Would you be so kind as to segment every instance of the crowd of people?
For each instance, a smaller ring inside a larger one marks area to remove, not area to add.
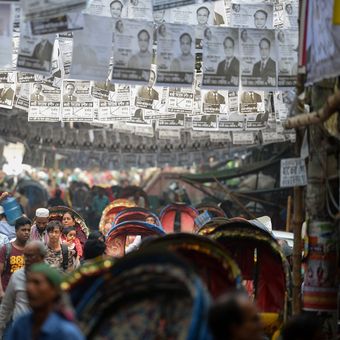
[[[0,312],[0,339],[60,339],[81,339],[85,338],[78,326],[66,295],[61,289],[61,283],[64,275],[71,273],[89,260],[104,256],[106,251],[105,236],[98,230],[93,231],[88,235],[81,228],[70,211],[64,212],[60,220],[51,218],[51,212],[45,208],[38,208],[33,222],[24,215],[17,219],[14,226],[9,225],[6,220],[6,214],[0,209],[0,240],[1,244],[0,253],[0,295],[1,299]],[[221,297],[213,304],[207,317],[212,339],[253,340],[267,339],[264,335],[259,314],[253,301],[243,292],[237,292]],[[284,326],[278,339],[286,340],[303,339],[314,340],[323,339],[321,324],[315,319],[311,322],[310,317],[304,315],[291,320]],[[138,236],[131,239],[125,252],[135,251],[143,241]],[[145,222],[155,224],[155,218],[151,215],[146,217]],[[98,201],[99,205],[105,203]]]

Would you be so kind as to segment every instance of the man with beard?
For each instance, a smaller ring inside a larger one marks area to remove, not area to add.
[[[36,210],[34,224],[31,229],[30,238],[31,241],[35,240],[40,241],[42,241],[46,245],[48,241],[48,237],[46,229],[49,219],[49,210],[44,208],[40,208]]]

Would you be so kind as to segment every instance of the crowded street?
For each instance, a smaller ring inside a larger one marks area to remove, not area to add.
[[[0,0],[0,340],[340,340],[339,290],[340,275],[340,89],[340,0]]]

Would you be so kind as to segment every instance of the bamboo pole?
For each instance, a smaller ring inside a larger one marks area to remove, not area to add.
[[[332,95],[328,97],[324,106],[318,110],[311,113],[306,113],[297,115],[291,118],[287,119],[288,120],[282,124],[287,129],[302,127],[309,125],[315,125],[321,123],[325,121],[336,112],[340,107],[340,91],[337,91]]]
[[[291,228],[290,229],[291,224],[292,210],[292,198],[290,194],[287,199],[287,207],[286,224],[286,231],[289,232],[290,232]]]
[[[293,258],[293,271],[292,275],[293,283],[292,292],[293,306],[293,315],[298,315],[301,311],[301,287],[302,283],[301,268],[301,253],[302,249],[301,245],[302,243],[301,238],[301,234],[302,224],[304,219],[303,204],[303,187],[294,187],[294,208],[293,229],[294,235]]]

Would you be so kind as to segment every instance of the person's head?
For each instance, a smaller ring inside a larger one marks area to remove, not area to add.
[[[0,220],[2,221],[6,221],[6,217],[4,208],[0,205]]]
[[[84,259],[86,260],[98,257],[104,255],[106,248],[106,247],[105,243],[98,239],[88,239],[85,244],[84,247]]]
[[[60,198],[62,194],[62,191],[60,189],[56,189],[55,193],[55,197],[58,198]]]
[[[164,37],[166,36],[166,26],[163,24],[159,26],[158,31],[161,36]]]
[[[189,55],[191,52],[192,39],[190,35],[188,33],[184,33],[180,36],[179,40],[180,44],[180,48],[183,55]]]
[[[31,266],[32,265],[36,263],[40,263],[44,262],[45,256],[46,258],[47,251],[46,247],[43,242],[39,241],[31,241],[26,244],[23,253],[25,261],[25,268],[26,272]]]
[[[293,318],[284,325],[281,332],[281,340],[320,340],[324,339],[322,332],[322,322],[318,317],[314,316],[301,314]]]
[[[285,9],[287,13],[287,14],[291,15],[293,13],[293,9],[292,4],[288,3],[287,5],[286,3]]]
[[[51,267],[45,263],[36,263],[31,266],[27,273],[26,285],[27,295],[30,306],[34,312],[41,310],[51,310],[56,303],[60,300],[61,294],[61,290],[60,286],[62,281],[61,274],[55,269]]]
[[[285,35],[283,31],[281,29],[278,33],[277,37],[280,42],[283,43],[285,40]]]
[[[118,20],[116,23],[115,27],[118,32],[123,33],[123,30],[124,28],[122,20]]]
[[[223,44],[224,50],[226,58],[232,58],[234,55],[234,39],[228,36],[224,39]]]
[[[208,41],[211,40],[212,36],[212,33],[210,28],[206,28],[204,32],[204,36]]]
[[[237,13],[240,12],[240,4],[232,4],[232,10]]]
[[[39,95],[41,93],[42,89],[42,84],[38,83],[34,83],[33,88],[33,94],[35,95]]]
[[[206,25],[208,21],[210,13],[209,9],[207,7],[203,6],[201,7],[199,7],[196,12],[197,17],[197,21],[199,25]]]
[[[105,236],[99,231],[94,231],[90,233],[88,237],[88,240],[99,240],[103,242],[105,242]]]
[[[210,310],[208,318],[211,331],[215,340],[222,340],[226,339],[231,340],[262,340],[262,327],[259,315],[255,306],[245,294],[237,293],[219,298]]]
[[[35,217],[35,224],[36,226],[41,232],[45,230],[48,222],[49,216],[49,210],[44,208],[40,208],[36,210]]]
[[[117,18],[121,17],[122,10],[123,8],[123,4],[122,2],[118,0],[115,0],[110,3],[110,11],[112,18]]]
[[[28,240],[30,236],[31,224],[32,224],[30,219],[24,216],[22,216],[17,219],[16,218],[15,224],[16,240],[21,244],[25,244]]]
[[[75,218],[72,213],[68,212],[64,213],[64,214],[62,218],[62,224],[64,227],[68,227],[75,226]]]
[[[152,215],[148,215],[145,220],[145,222],[149,223],[150,224],[156,224],[156,220],[154,216]]]
[[[63,227],[63,226],[60,221],[55,220],[50,222],[49,222],[47,226],[47,231],[49,238],[49,242],[55,244],[59,242],[60,242],[60,238],[62,233]]]
[[[264,29],[266,24],[268,15],[266,11],[259,9],[261,10],[257,10],[254,15],[254,23],[256,28],[260,29]]]
[[[156,23],[161,23],[164,19],[165,14],[165,10],[161,10],[157,11],[153,11],[153,18]]]
[[[66,86],[65,91],[66,89],[66,93],[68,96],[72,96],[75,90],[75,85],[72,83],[68,83]]]
[[[247,29],[243,29],[241,32],[241,39],[243,42],[247,42],[248,38],[248,33]]]
[[[63,228],[62,233],[68,242],[74,242],[76,238],[76,231],[75,227],[65,227],[67,228]]]
[[[265,60],[269,58],[270,54],[271,43],[269,39],[265,38],[262,38],[260,41],[259,45],[260,51],[260,55],[262,60]]]
[[[153,87],[155,83],[156,79],[156,75],[154,71],[152,70],[151,69],[150,73],[148,85],[149,87]]]
[[[139,32],[137,38],[138,36],[138,42],[139,48],[141,52],[144,52],[148,51],[150,40],[150,35],[148,31],[143,29]]]

